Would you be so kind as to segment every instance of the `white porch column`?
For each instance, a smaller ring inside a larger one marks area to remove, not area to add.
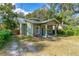
[[[20,35],[22,35],[22,23],[20,23]]]
[[[38,34],[40,34],[40,26],[38,26]]]
[[[53,31],[53,25],[52,28],[52,34],[54,34]]]
[[[27,36],[33,36],[33,24],[29,22],[27,22]]]
[[[55,36],[57,36],[57,26],[55,26]]]
[[[47,37],[47,25],[45,25],[45,37]]]

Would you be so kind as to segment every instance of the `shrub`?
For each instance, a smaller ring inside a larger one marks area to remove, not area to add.
[[[74,35],[74,28],[73,27],[69,25],[70,26],[68,26],[64,29],[65,35],[71,36]]]
[[[78,27],[74,29],[74,35],[79,35],[79,28]]]
[[[79,27],[68,25],[67,27],[62,30],[59,30],[58,33],[60,35],[71,36],[75,35],[79,35]]]
[[[74,35],[74,28],[73,27],[69,25],[70,26],[68,26],[62,30],[59,30],[58,33],[60,35],[70,36]]]
[[[72,30],[67,30],[65,33],[65,35],[72,36],[74,35],[74,31]]]
[[[65,31],[62,29],[63,30],[58,30],[58,35],[65,35]]]
[[[0,29],[0,48],[4,48],[2,47],[6,46],[6,45],[10,40],[11,42],[11,35],[12,37],[11,32],[11,31],[6,29],[2,29],[1,31]]]

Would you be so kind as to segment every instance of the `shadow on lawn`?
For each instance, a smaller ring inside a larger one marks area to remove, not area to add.
[[[25,44],[22,44],[23,51],[26,52],[38,52],[42,50],[46,47],[47,47],[44,43],[40,43],[36,42],[38,43],[34,42],[29,42]]]
[[[17,38],[19,37],[14,37],[14,39],[7,47],[7,52],[8,54],[6,55],[17,56],[24,54],[22,53],[33,52],[38,52],[44,49],[44,47],[48,47],[43,43],[39,42],[35,42],[27,41],[25,43],[23,42],[19,42],[21,41]]]
[[[60,41],[61,39],[62,38],[55,36],[57,37],[50,37],[46,38],[46,40],[51,41]]]
[[[29,40],[26,40],[29,38],[26,38],[22,39],[22,44],[21,42],[23,50],[29,52],[38,52],[42,50],[46,47],[48,46],[46,44],[41,42],[42,41],[44,41],[44,38],[40,37],[33,37]],[[24,40],[24,41],[23,42],[23,40]]]
[[[26,39],[26,42],[21,42],[19,38],[16,36],[15,35],[13,39],[15,39],[6,47],[7,49],[7,55],[12,56],[20,56],[24,54],[24,53],[33,52],[37,52],[41,51],[45,48],[49,46],[50,45],[48,45],[41,41],[59,41],[61,39],[59,37],[55,37],[41,38],[35,37],[31,39],[35,39],[36,41],[31,42],[33,41],[27,41]],[[23,40],[22,38],[21,40]]]

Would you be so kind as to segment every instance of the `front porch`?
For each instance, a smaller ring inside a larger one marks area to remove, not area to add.
[[[42,24],[34,24],[33,29],[34,27],[33,32],[33,36],[40,37],[48,37],[57,36],[57,31],[58,25],[54,25]]]

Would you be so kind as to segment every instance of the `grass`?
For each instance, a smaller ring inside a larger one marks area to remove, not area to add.
[[[79,36],[70,36],[68,37],[58,37],[60,38],[57,38],[61,40],[51,41],[50,41],[51,38],[48,39],[50,40],[46,40],[44,38],[43,42],[42,40],[36,41],[33,43],[38,44],[44,44],[44,47],[40,49],[42,50],[35,52],[24,52],[23,55],[25,56],[29,55],[27,56],[79,56]],[[20,39],[21,43],[24,43],[31,42],[26,40],[28,38],[24,39],[26,38],[22,39],[21,40]],[[5,51],[4,50],[0,50],[0,55],[6,55]],[[37,40],[38,39],[42,39],[40,38],[34,38]],[[38,45],[38,47],[39,47],[39,46]]]
[[[68,37],[60,37],[60,40],[54,41],[47,41],[49,40],[39,41],[39,43],[41,43],[45,44],[46,47],[45,47],[40,51],[34,53],[30,52],[30,53],[27,52],[23,55],[36,55],[43,56],[41,55],[48,56],[79,56],[79,36],[72,36]]]

